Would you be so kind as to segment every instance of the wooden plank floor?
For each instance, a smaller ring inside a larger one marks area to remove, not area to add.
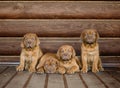
[[[15,71],[15,67],[11,66],[8,67],[4,66],[0,66],[0,88],[120,88],[120,70],[114,71],[110,71],[100,72],[96,74],[95,74],[91,72],[86,73],[88,74],[77,73],[73,75],[66,75],[68,74],[63,75],[57,74],[45,74],[41,75],[36,73],[30,73],[26,71],[22,72],[17,72]]]

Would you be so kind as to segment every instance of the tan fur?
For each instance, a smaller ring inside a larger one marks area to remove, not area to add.
[[[99,56],[99,46],[97,42],[99,36],[96,30],[90,29],[89,30],[85,30],[81,35],[81,38],[83,42],[82,41],[81,51],[82,63],[82,67],[81,71],[84,73],[87,73],[88,69],[88,68],[92,67],[92,72],[97,73],[95,72],[103,71],[104,70],[102,66],[101,60]],[[89,37],[93,38],[94,39],[89,39]]]
[[[38,65],[37,68],[37,73],[45,73],[43,72],[48,73],[57,73],[58,65],[59,67],[59,62],[57,58],[56,54],[51,53],[47,53],[43,56],[42,56],[41,60],[40,60]]]
[[[72,74],[76,72],[79,72],[79,63],[78,65],[79,61],[79,60],[77,56],[76,55],[75,51],[73,47],[69,45],[64,45],[60,47],[57,52],[57,56],[59,60],[60,65],[58,69],[58,72],[61,74],[67,73],[68,74]],[[66,58],[68,59],[64,59],[64,57]]]
[[[43,55],[42,50],[41,50],[39,45],[40,43],[39,39],[36,34],[32,33],[26,33],[28,34],[24,35],[23,41],[21,43],[22,50],[20,56],[20,64],[17,68],[16,70],[19,71],[23,71],[25,68],[25,70],[29,70],[31,72],[35,72],[36,71],[35,67],[36,69],[36,65],[41,56]]]

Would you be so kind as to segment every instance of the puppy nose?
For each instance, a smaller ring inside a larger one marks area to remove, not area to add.
[[[31,44],[31,41],[28,41],[28,44]]]
[[[67,56],[67,54],[64,54],[64,56]]]

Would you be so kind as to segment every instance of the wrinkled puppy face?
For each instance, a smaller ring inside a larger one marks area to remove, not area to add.
[[[21,46],[27,48],[27,49],[31,49],[35,47],[39,41],[39,40],[36,34],[32,33],[29,33],[25,35]]]
[[[55,59],[51,57],[50,59],[46,61],[44,65],[44,69],[46,73],[55,73],[57,69],[58,65],[58,63]]]
[[[99,36],[96,30],[90,29],[88,30],[83,31],[82,35],[81,33],[81,38],[83,42],[88,44],[92,44],[96,42]]]
[[[75,55],[75,51],[72,46],[66,45],[63,46],[58,50],[57,55],[60,59],[64,61],[68,61],[72,59],[72,57],[76,56]]]

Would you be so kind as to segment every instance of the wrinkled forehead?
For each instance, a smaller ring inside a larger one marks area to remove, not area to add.
[[[61,52],[62,50],[65,51],[72,51],[72,47],[70,46],[63,46],[65,47],[61,47]]]
[[[85,34],[90,35],[95,35],[96,33],[96,31],[94,30],[87,30],[85,33]]]
[[[30,38],[35,39],[36,37],[36,35],[34,34],[27,34],[26,36],[25,34],[25,39],[32,39]]]

